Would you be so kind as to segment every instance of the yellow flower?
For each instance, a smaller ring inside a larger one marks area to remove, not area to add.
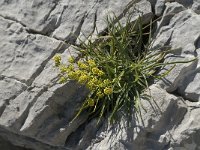
[[[95,61],[91,59],[87,61],[90,67],[95,67],[96,65]]]
[[[94,74],[98,74],[100,70],[96,67],[94,68],[92,68],[92,73]]]
[[[87,79],[88,81],[88,76],[86,75],[81,75],[78,80],[79,84],[80,82],[81,84],[86,83]]]
[[[87,88],[91,91],[95,89],[94,83],[93,85],[91,82],[88,82],[86,85]]]
[[[100,91],[97,91],[96,95],[98,96],[96,97],[102,98],[104,95],[105,94]]]
[[[72,64],[68,66],[67,69],[68,72],[73,71],[74,71],[74,66]]]
[[[104,93],[107,95],[109,95],[113,93],[113,89],[109,87],[107,87],[104,89]]]
[[[77,74],[73,71],[72,71],[68,73],[68,77],[73,80],[77,80],[79,76],[77,76]]]
[[[63,73],[68,72],[68,68],[63,65],[62,64],[59,68],[61,73]]]
[[[98,79],[94,77],[95,78],[93,78],[88,82],[86,86],[90,89],[89,90],[93,91],[94,90],[96,89],[98,85],[98,81],[100,81]]]
[[[107,79],[103,81],[104,85],[106,86],[112,83],[111,82],[109,79]]]
[[[104,84],[103,83],[99,83],[99,87],[102,88],[104,87]]]
[[[75,61],[74,57],[70,56],[68,60],[70,63],[74,63]]]
[[[67,80],[67,78],[62,76],[59,80],[59,83],[65,83]]]
[[[94,99],[88,98],[87,103],[88,101],[88,105],[91,107],[94,106],[95,102],[94,103]]]
[[[98,76],[100,76],[104,75],[104,72],[100,70],[99,69]]]
[[[99,81],[96,77],[93,77],[91,80],[92,83],[96,85],[100,82]]]
[[[78,65],[80,69],[87,69],[88,67],[85,63],[78,61]]]
[[[75,72],[76,76],[79,76],[84,73],[80,70],[76,70]]]
[[[60,65],[61,61],[61,56],[57,54],[57,56],[56,54],[53,58],[56,68],[57,67]]]

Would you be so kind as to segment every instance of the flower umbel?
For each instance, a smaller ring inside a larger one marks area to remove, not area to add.
[[[75,58],[71,56],[70,56],[68,60],[70,63],[74,63],[75,62]]]
[[[60,65],[61,61],[61,56],[57,54],[57,56],[56,54],[53,58],[56,68],[57,67]]]
[[[81,69],[88,69],[88,67],[84,62],[78,61],[78,67]]]
[[[94,99],[90,98],[88,99],[87,100],[88,104],[90,107],[94,106],[95,102]]]
[[[90,59],[87,61],[90,67],[95,67],[96,65],[95,61],[91,59]]]
[[[104,93],[103,93],[100,91],[98,91],[96,95],[97,95],[98,98],[100,98],[104,97]]]
[[[88,79],[88,76],[84,74],[85,75],[81,75],[78,80],[79,83],[82,84],[86,83]]]
[[[104,93],[107,95],[109,95],[113,93],[113,89],[109,87],[107,87],[104,89]]]

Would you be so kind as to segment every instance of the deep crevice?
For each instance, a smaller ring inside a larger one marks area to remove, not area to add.
[[[0,110],[0,119],[1,117],[1,116],[6,108],[6,106],[8,106],[9,105],[11,100],[13,100],[18,96],[24,91],[28,88],[25,86],[23,87],[22,88],[22,89],[15,94],[17,95],[13,95],[13,96],[9,98],[4,100],[5,102],[1,109]]]
[[[56,39],[60,40],[62,39],[59,39],[53,36],[52,35],[54,31],[58,28],[59,28],[59,27],[61,23],[61,19],[64,12],[67,7],[65,6],[63,6],[63,9],[59,15],[59,17],[58,17],[54,26],[53,29],[47,32],[47,35],[51,36],[51,37]],[[62,41],[63,41],[64,40],[62,40]]]
[[[200,48],[200,35],[195,41],[194,43],[195,47],[196,50]]]
[[[15,130],[20,130],[21,128],[24,124],[29,114],[29,112],[31,108],[37,100],[44,92],[48,90],[48,89],[47,87],[43,87],[32,100],[28,105],[26,108],[26,109],[15,122],[15,125],[14,123],[13,128],[17,129]]]
[[[16,19],[12,17],[6,16],[4,16],[0,14],[0,18],[1,17],[7,20],[13,21],[17,23],[18,23],[25,28],[27,28],[25,24],[24,24],[20,21],[19,21]]]
[[[102,121],[98,124],[97,125],[97,120],[88,119],[88,120],[81,125],[76,129],[76,131],[71,133],[66,140],[65,145],[72,149],[76,150],[80,150],[85,149],[89,146],[90,146],[92,140],[95,139],[96,135],[96,134],[101,127],[102,127],[103,123]],[[88,134],[84,134],[86,133],[85,132],[87,133],[88,130]]]
[[[41,32],[30,28],[28,27],[20,21],[19,21],[16,19],[11,17],[0,15],[0,17],[4,18],[4,19],[12,21],[19,24],[24,28],[27,33],[35,35],[39,35],[54,39],[59,41],[67,43],[67,41],[65,40],[63,40],[59,38],[54,37],[49,35],[49,33],[44,34],[41,30]]]
[[[59,4],[59,0],[55,0],[54,2],[55,4],[54,5],[47,14],[46,16],[45,14],[44,21],[44,22],[48,19],[50,15],[57,6]]]
[[[34,149],[35,150],[35,149],[40,150],[71,150],[66,147],[58,146],[56,146],[50,145],[46,143],[44,143],[34,138],[29,137],[15,133],[4,128],[0,127],[0,139],[2,139],[9,142],[10,143],[16,147],[17,146],[21,147],[19,148],[24,148],[26,150]],[[0,148],[2,148],[1,146]]]
[[[137,3],[141,1],[139,0],[134,0],[130,2],[126,5],[126,6],[122,13],[117,16],[116,16],[115,20],[113,20],[114,25],[117,21],[118,21],[122,19],[124,16],[125,18],[125,16],[128,12],[132,6],[135,6],[133,5]],[[108,28],[105,28],[104,30],[98,33],[98,35],[106,35]]]
[[[66,37],[65,42],[66,42],[70,44],[75,45],[77,39],[80,34],[82,26],[84,22],[86,16],[86,12],[85,12],[82,18],[81,19],[81,20],[75,32],[74,32],[68,35],[70,36]]]
[[[49,38],[53,38],[60,41],[64,41],[63,40],[48,36],[48,35],[41,32],[37,31],[33,29],[28,28],[25,24],[20,21],[19,21],[16,19],[11,17],[5,16],[4,16],[0,14],[0,17],[4,18],[4,19],[12,21],[19,24],[23,27],[25,28],[23,29],[25,29],[27,33],[32,34],[36,34],[48,37]]]

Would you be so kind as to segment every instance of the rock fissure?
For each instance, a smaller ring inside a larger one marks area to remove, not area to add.
[[[20,83],[22,84],[22,88],[18,91],[16,92],[18,93],[16,93],[12,96],[6,99],[4,99],[4,102],[3,106],[0,107],[0,118],[3,113],[6,107],[7,106],[8,106],[11,100],[13,100],[24,91],[28,88],[26,84],[21,82],[22,81],[19,81],[15,79],[14,80],[15,80]],[[12,78],[6,78],[7,79],[12,79],[12,80],[14,79]],[[5,80],[5,76],[4,78]]]
[[[43,70],[46,65],[49,61],[50,60],[51,60],[56,53],[61,53],[69,46],[65,44],[66,43],[60,42],[60,44],[58,46],[51,54],[46,60],[44,60],[40,66],[33,74],[27,82],[27,86],[28,84],[30,86],[36,78],[39,74],[40,76],[40,74]]]
[[[94,41],[97,34],[104,35],[108,26],[101,20],[105,19],[107,12],[115,12],[117,21],[118,19],[123,24],[127,14],[133,12],[132,22],[140,15],[146,24],[155,16],[161,18],[155,31],[154,46],[160,48],[160,50],[170,47],[175,50],[166,55],[165,62],[183,61],[195,57],[199,58],[200,39],[199,35],[200,27],[199,4],[197,1],[183,0],[134,0],[126,0],[122,1],[116,0],[75,1],[71,0],[39,0],[31,2],[25,0],[19,1],[10,1],[0,2],[0,46],[1,51],[0,56],[0,102],[0,148],[1,146],[1,141],[8,141],[12,144],[24,147],[24,149],[43,150],[61,150],[76,149],[97,150],[118,149],[123,150],[142,149],[192,149],[190,150],[200,149],[199,138],[200,106],[199,108],[200,94],[200,86],[199,60],[189,63],[179,64],[166,76],[166,80],[158,82],[150,86],[152,92],[152,96],[156,103],[149,104],[149,101],[140,100],[146,110],[141,110],[142,122],[138,116],[137,121],[133,120],[133,126],[128,126],[125,122],[132,122],[123,118],[115,129],[110,124],[106,124],[105,120],[102,121],[103,126],[95,127],[95,119],[88,121],[86,113],[73,124],[68,124],[86,93],[74,83],[63,85],[58,84],[58,80],[59,76],[53,66],[52,58],[57,53],[61,54],[65,63],[71,54],[76,57],[74,46],[80,47],[81,44],[77,42],[80,38],[84,42],[90,35]],[[104,125],[109,126],[104,129]]]
[[[7,139],[7,141],[11,142],[12,143],[14,144],[12,145],[17,145],[21,148],[24,148],[24,150],[31,150],[35,149],[40,150],[69,150],[71,150],[66,147],[55,146],[44,143],[34,138],[32,138],[19,134],[13,132],[3,128],[0,125],[0,138]],[[13,146],[12,149],[13,150],[15,150]],[[7,148],[7,146],[4,147]],[[19,150],[18,148],[17,150]]]
[[[21,83],[22,84],[27,87],[29,86],[25,80],[21,80],[17,78],[16,78],[13,76],[0,75],[0,78],[2,78],[2,80],[5,79],[11,79],[16,80],[16,81]]]
[[[25,24],[24,24],[20,21],[19,21],[16,19],[12,17],[6,16],[0,14],[0,18],[1,17],[8,20],[12,21],[21,25],[22,27],[27,28]]]
[[[16,126],[16,122],[15,124],[15,128],[17,128],[17,130],[20,130],[23,126],[29,114],[29,111],[34,104],[37,100],[44,92],[48,90],[48,88],[46,87],[42,87],[44,88],[40,90],[37,94],[36,96],[35,94],[35,96],[29,104],[24,112],[20,117],[18,123],[19,121],[19,125]]]
[[[60,38],[57,38],[53,36],[54,31],[58,28],[60,28],[58,27],[62,24],[61,23],[62,16],[66,8],[66,6],[63,6],[61,13],[59,14],[56,22],[55,25],[51,31],[48,31],[47,35],[49,35],[53,38],[58,39],[56,40],[60,40],[64,42],[65,41]]]
[[[59,4],[60,0],[55,0],[54,3],[54,5],[44,17],[43,19],[45,23],[47,21],[50,15],[57,6]]]
[[[18,20],[11,17],[5,16],[4,16],[0,14],[0,18],[1,17],[7,20],[13,21],[13,23],[17,23],[21,25],[26,31],[28,33],[31,35],[31,34],[34,35],[39,35],[50,38],[57,40],[61,42],[69,43],[68,42],[67,40],[64,40],[60,38],[54,37],[56,36],[51,36],[51,34],[52,32],[51,33],[47,33],[45,34],[42,32],[37,31],[28,27],[20,21],[18,21]],[[58,28],[60,24],[60,21],[57,22],[59,23],[56,24],[56,28],[53,30],[53,31],[56,30],[57,27]],[[58,20],[63,16],[61,14],[60,17]]]

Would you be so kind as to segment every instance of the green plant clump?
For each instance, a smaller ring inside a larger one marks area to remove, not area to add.
[[[75,118],[84,110],[89,111],[91,116],[98,116],[100,120],[103,115],[108,115],[110,120],[111,121],[115,121],[117,117],[117,113],[121,110],[125,111],[130,116],[133,109],[137,110],[141,95],[148,86],[151,79],[159,79],[168,74],[169,72],[175,65],[174,63],[162,63],[163,59],[167,52],[168,51],[156,51],[151,50],[150,33],[146,33],[144,32],[146,28],[151,28],[150,24],[142,28],[142,22],[140,18],[133,23],[132,23],[128,17],[125,27],[119,21],[113,24],[113,19],[107,17],[108,28],[105,36],[99,36],[95,42],[91,42],[88,38],[88,44],[82,43],[79,50],[80,54],[78,58],[70,57],[69,59],[70,65],[66,65],[62,63],[60,54],[54,57],[55,66],[59,68],[60,72],[60,83],[65,83],[70,80],[74,80],[89,89],[89,93],[78,112]],[[169,64],[174,64],[170,69],[162,74],[156,74],[157,70]]]

